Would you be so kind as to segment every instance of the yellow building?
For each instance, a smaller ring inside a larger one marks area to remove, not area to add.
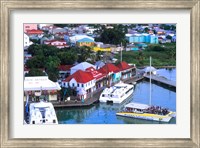
[[[110,53],[111,49],[110,47],[93,47],[93,50],[96,51],[109,51]]]

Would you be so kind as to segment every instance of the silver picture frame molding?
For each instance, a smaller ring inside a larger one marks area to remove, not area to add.
[[[1,77],[0,86],[0,101],[1,109],[0,113],[1,117],[1,147],[194,147],[198,148],[200,145],[200,127],[199,129],[200,121],[200,116],[199,111],[200,103],[199,98],[200,86],[199,88],[200,81],[199,77],[200,75],[199,71],[200,55],[200,48],[199,44],[200,38],[200,34],[199,30],[200,26],[200,0],[173,1],[169,0],[169,1],[164,0],[158,1],[113,1],[45,1],[1,1],[1,32],[0,69],[0,79]],[[190,54],[191,63],[190,78],[191,76],[190,89],[191,95],[190,99],[191,105],[190,111],[191,117],[190,126],[191,138],[185,139],[178,138],[174,139],[166,139],[158,138],[154,139],[150,138],[146,139],[120,139],[84,139],[86,138],[78,139],[68,139],[70,138],[62,139],[27,139],[13,139],[9,137],[10,130],[9,127],[9,103],[11,98],[9,98],[10,88],[9,76],[11,75],[9,72],[9,57],[10,53],[9,44],[9,18],[11,10],[22,9],[89,9],[94,9],[99,9],[164,9],[190,9],[191,19],[191,29],[190,27],[191,35],[191,56]]]

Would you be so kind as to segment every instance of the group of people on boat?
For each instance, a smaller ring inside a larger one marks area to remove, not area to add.
[[[165,115],[169,113],[169,110],[166,108],[162,108],[159,106],[153,106],[149,107],[149,108],[145,110],[145,112],[155,114],[161,115]]]

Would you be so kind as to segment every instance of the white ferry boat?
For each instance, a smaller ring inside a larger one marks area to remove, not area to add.
[[[133,92],[134,85],[130,84],[126,84],[122,82],[119,82],[119,83],[111,87],[107,88],[104,89],[100,96],[99,101],[101,102],[105,102],[105,103],[109,102],[116,103],[120,103],[124,101],[126,99],[130,97]]]
[[[58,124],[58,122],[56,114],[53,106],[52,103],[48,102],[46,102],[40,101],[42,102],[30,103],[29,108],[29,124]]]
[[[145,104],[135,103],[130,103],[126,105],[125,104],[124,110],[120,112],[116,113],[116,115],[126,117],[136,118],[138,119],[151,120],[155,121],[168,122],[170,121],[172,117],[175,117],[175,112],[169,111],[168,109],[159,107],[160,106],[150,106]]]

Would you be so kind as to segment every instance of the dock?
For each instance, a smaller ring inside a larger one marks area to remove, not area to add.
[[[89,94],[88,98],[85,100],[84,101],[84,102],[76,100],[77,99],[72,99],[68,101],[61,101],[59,102],[57,101],[53,102],[52,100],[53,105],[55,108],[66,107],[86,107],[92,105],[94,103],[99,101],[99,97],[101,93],[103,90],[99,91],[97,91],[97,92]]]
[[[135,77],[134,77],[123,80],[124,83],[130,83],[128,84],[140,81],[144,79],[144,77],[142,76],[137,76]]]
[[[176,88],[176,82],[168,79],[164,77],[155,75],[151,75],[151,80],[154,81],[155,81],[162,84],[167,85],[167,86]],[[146,76],[143,77],[149,79],[150,79],[150,75],[146,75]]]

